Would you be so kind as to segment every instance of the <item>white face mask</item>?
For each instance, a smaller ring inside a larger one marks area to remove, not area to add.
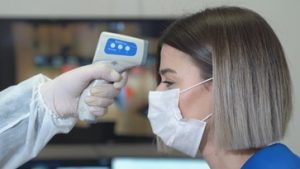
[[[180,94],[188,91],[195,87],[200,85],[213,79],[211,78],[183,90],[181,92],[180,89],[175,89],[164,91],[149,91],[149,101],[148,118],[150,122],[153,132],[168,146],[173,148],[185,154],[190,156],[195,157],[198,151],[199,147],[206,125],[205,120],[209,118],[212,114],[210,114],[202,120],[192,119],[185,119],[183,118],[178,105],[179,103],[179,98]]]

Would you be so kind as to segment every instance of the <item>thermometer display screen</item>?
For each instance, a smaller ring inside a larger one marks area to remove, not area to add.
[[[114,55],[127,56],[134,56],[136,54],[137,50],[137,45],[134,43],[122,40],[111,38],[110,37],[107,41],[107,42],[104,49],[105,53]]]

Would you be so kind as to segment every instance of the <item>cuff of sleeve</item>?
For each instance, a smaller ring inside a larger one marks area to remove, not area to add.
[[[40,83],[33,88],[32,102],[34,105],[34,107],[31,107],[37,109],[38,113],[44,113],[48,118],[51,122],[57,128],[57,132],[60,133],[67,133],[73,128],[77,121],[77,118],[73,117],[61,117],[59,116],[49,108],[47,106],[44,101],[40,91],[41,85],[50,80],[52,80],[45,76],[41,76],[40,81]]]

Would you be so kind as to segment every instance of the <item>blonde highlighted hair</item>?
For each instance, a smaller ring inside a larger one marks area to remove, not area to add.
[[[259,15],[251,10],[237,7],[220,7],[207,9],[201,12],[180,19],[176,21],[166,29],[160,40],[158,54],[159,54],[163,44],[167,44],[190,55],[191,57],[201,70],[203,79],[213,77],[213,119],[212,130],[219,145],[227,149],[237,150],[262,147],[273,142],[283,138],[292,109],[291,82],[289,71],[281,44],[274,32],[267,22]],[[160,63],[158,58],[158,68]]]

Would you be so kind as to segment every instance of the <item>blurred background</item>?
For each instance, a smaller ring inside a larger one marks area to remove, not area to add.
[[[155,79],[153,72],[155,61],[157,41],[163,31],[171,22],[180,17],[210,7],[224,5],[235,5],[250,8],[262,15],[272,26],[280,39],[285,50],[292,76],[294,88],[294,113],[284,142],[290,146],[296,153],[300,154],[300,133],[294,130],[299,128],[300,114],[299,97],[300,73],[298,52],[300,36],[299,32],[300,28],[299,15],[300,1],[294,0],[267,0],[263,1],[257,0],[166,0],[92,0],[87,1],[77,0],[0,0],[0,90],[24,80],[40,72],[51,78],[74,68],[91,63],[93,58],[99,36],[102,31],[107,31],[130,35],[145,39],[150,41],[149,56],[145,66],[130,70],[128,83],[109,110],[108,114],[99,119],[99,123],[91,125],[82,122],[78,122],[74,129],[67,135],[56,135],[38,157],[19,168],[48,169],[52,168],[69,169],[73,168],[130,169],[170,168],[174,169],[181,168],[197,168],[204,169],[208,168],[206,164],[201,158],[190,159],[177,153],[171,154],[162,154],[156,150],[155,141],[147,118],[148,99],[147,101],[148,91],[155,88]]]
[[[105,18],[95,19],[82,18],[78,19],[51,19],[47,18],[43,19],[31,19],[26,18],[21,19],[3,19],[3,30],[0,35],[10,42],[4,49],[12,55],[9,57],[7,52],[2,54],[13,60],[9,66],[7,62],[0,62],[6,65],[9,69],[13,69],[14,73],[7,74],[8,77],[14,77],[13,81],[6,83],[18,83],[36,74],[41,73],[51,78],[53,78],[65,72],[80,66],[92,63],[99,36],[102,31],[106,31],[129,35],[149,40],[148,59],[143,67],[138,67],[134,68],[129,71],[129,81],[125,88],[122,89],[119,96],[116,100],[116,104],[110,107],[109,113],[104,117],[99,119],[103,122],[99,125],[107,124],[114,129],[116,134],[124,135],[145,136],[151,136],[151,130],[146,119],[147,111],[147,101],[148,91],[155,87],[155,80],[153,74],[154,73],[156,49],[158,39],[161,33],[170,23],[172,19],[109,19]],[[88,126],[84,123],[78,123],[77,127],[90,128],[95,126]],[[68,138],[71,136],[63,136],[62,137]],[[110,138],[103,137],[105,140]],[[85,138],[87,140],[93,138]],[[69,141],[77,141],[73,139]]]

